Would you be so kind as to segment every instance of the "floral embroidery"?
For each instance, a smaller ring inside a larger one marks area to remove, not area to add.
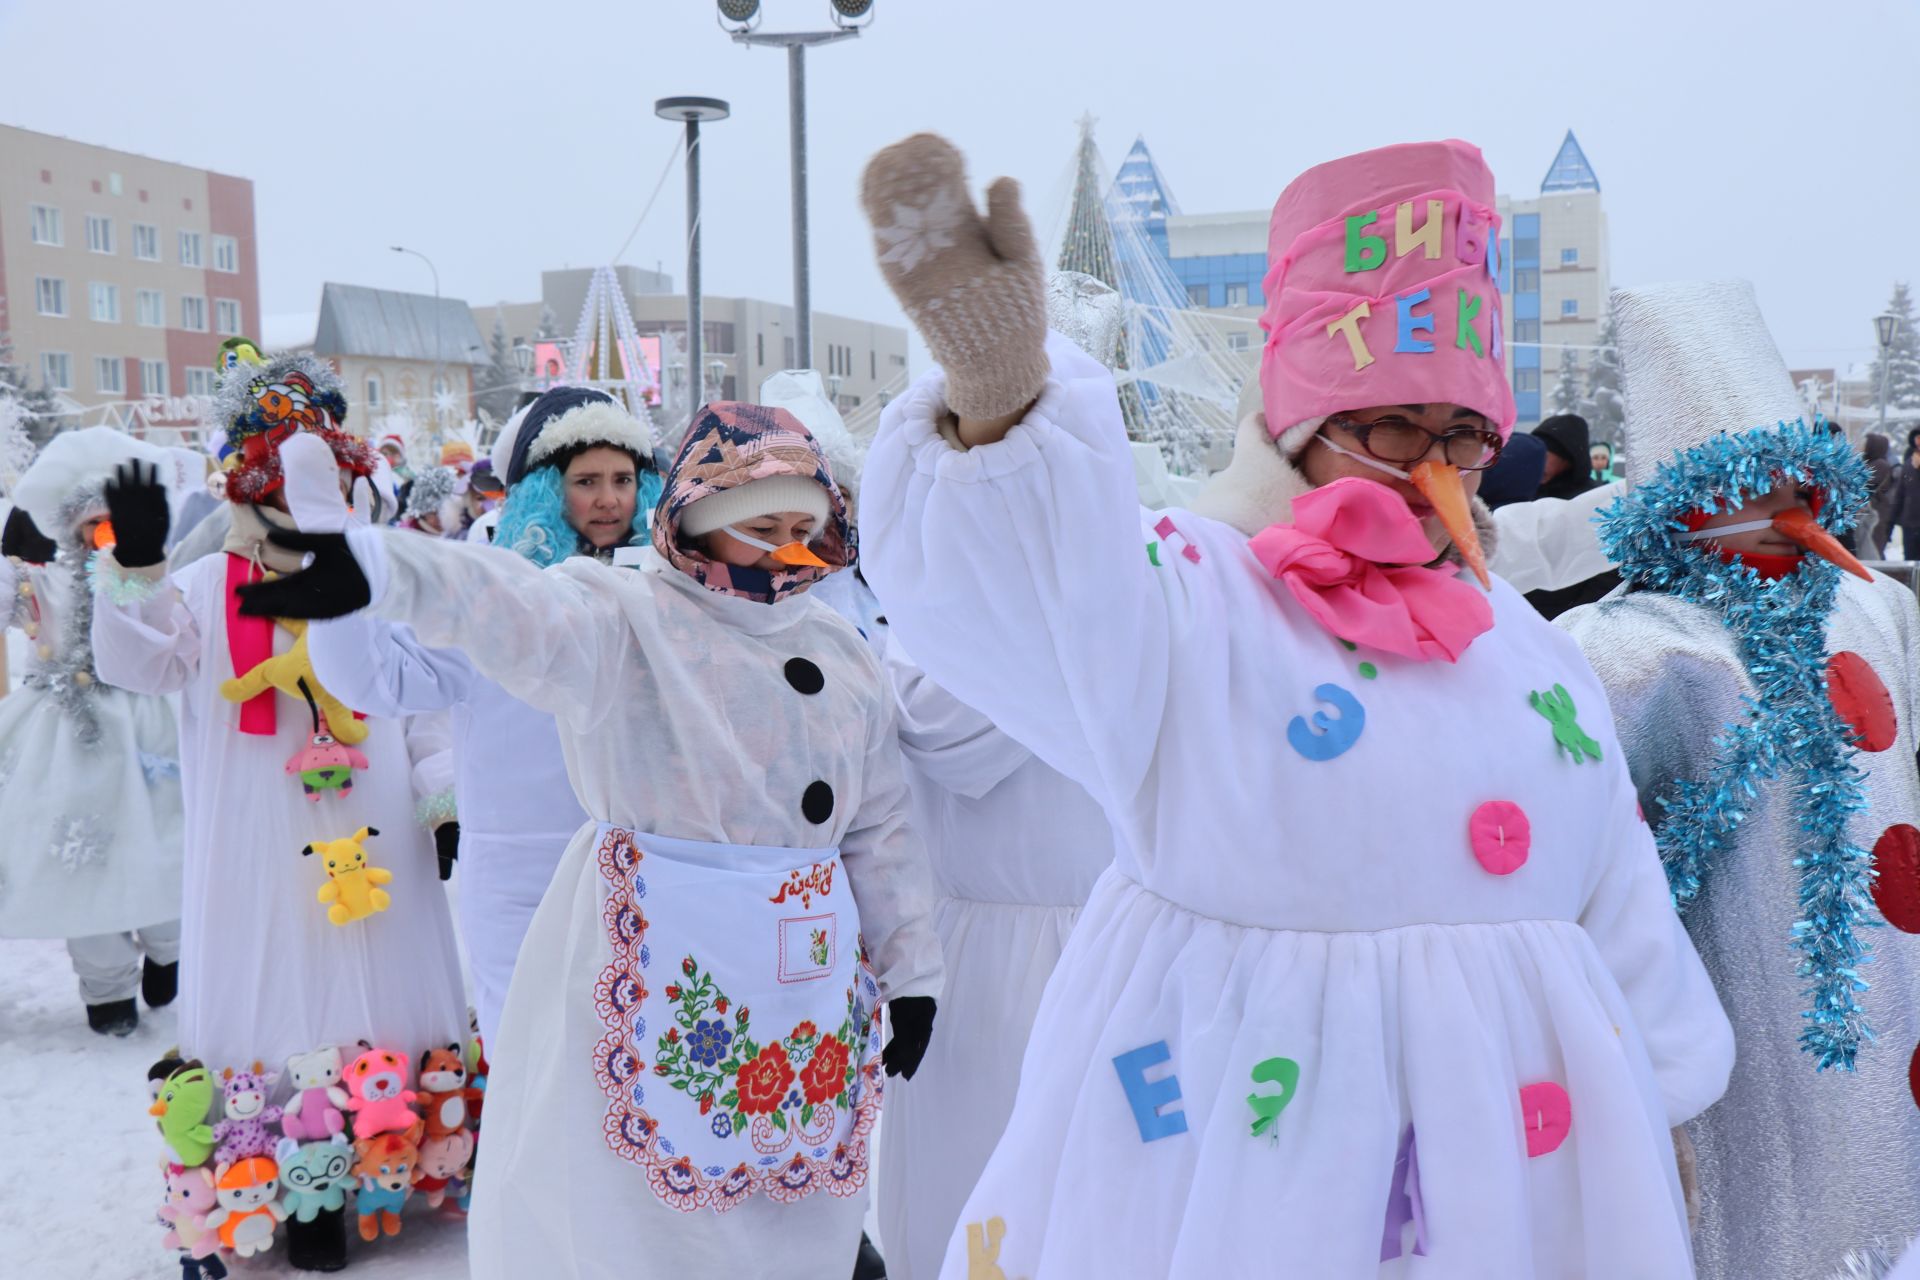
[[[826,929],[816,928],[810,931],[809,956],[815,966],[826,966],[829,962],[829,954]]]

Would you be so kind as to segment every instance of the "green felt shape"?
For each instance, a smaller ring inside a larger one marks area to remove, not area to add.
[[[1155,567],[1160,567],[1160,562],[1157,556],[1157,542],[1150,541],[1146,545],[1147,552],[1150,563]]]
[[[1357,644],[1345,639],[1340,639],[1339,643],[1349,651],[1357,651]]]
[[[1387,244],[1382,237],[1365,234],[1365,229],[1379,219],[1378,211],[1346,216],[1345,221],[1345,270],[1349,273],[1374,270],[1385,264]]]
[[[1373,679],[1377,677],[1378,671],[1376,665],[1370,662],[1363,662],[1359,664],[1358,671],[1363,678],[1369,679]]]
[[[1289,1058],[1273,1057],[1256,1064],[1250,1076],[1255,1083],[1274,1083],[1280,1085],[1281,1093],[1266,1095],[1251,1092],[1246,1100],[1257,1116],[1251,1127],[1252,1136],[1260,1136],[1269,1131],[1296,1094],[1300,1073],[1299,1063]]]
[[[1584,731],[1577,722],[1577,710],[1570,694],[1563,685],[1556,683],[1551,692],[1534,691],[1529,694],[1529,705],[1552,724],[1556,749],[1569,755],[1576,764],[1584,760],[1599,761],[1602,757],[1600,744]]]

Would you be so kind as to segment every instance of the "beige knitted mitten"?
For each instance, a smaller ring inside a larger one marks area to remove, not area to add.
[[[948,376],[948,406],[962,418],[991,419],[1019,412],[1035,399],[1047,378],[1045,274],[1029,220],[1020,206],[1018,182],[1002,177],[988,188],[986,218],[979,217],[968,190],[963,157],[949,142],[933,134],[918,134],[885,148],[870,161],[862,182],[862,202],[874,230],[878,262],[888,283]]]

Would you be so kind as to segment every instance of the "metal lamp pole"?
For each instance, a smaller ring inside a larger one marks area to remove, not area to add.
[[[686,133],[687,227],[687,345],[689,368],[699,370],[703,343],[703,326],[700,239],[700,126],[702,122],[724,120],[730,115],[729,103],[715,98],[682,96],[658,99],[655,105],[656,115],[663,119],[683,121]],[[688,406],[688,425],[700,405],[696,403]]]
[[[1899,317],[1889,312],[1875,317],[1876,336],[1878,340],[1880,360],[1880,375],[1878,393],[1878,426],[1881,435],[1885,436],[1887,407],[1887,391],[1891,349],[1898,332]]]
[[[794,285],[793,306],[796,318],[796,359],[801,368],[813,368],[810,295],[806,128],[805,52],[808,47],[828,44],[859,36],[861,27],[847,26],[830,31],[771,33],[735,30],[732,35],[735,42],[750,46],[776,46],[786,48],[788,55]]]
[[[390,247],[393,252],[415,256],[427,264],[432,275],[435,305],[434,335],[435,343],[434,383],[437,387],[443,380],[443,351],[442,330],[443,320],[440,302],[440,285],[436,265],[423,253],[403,246],[395,245]],[[436,436],[438,429],[438,404],[433,405]]]

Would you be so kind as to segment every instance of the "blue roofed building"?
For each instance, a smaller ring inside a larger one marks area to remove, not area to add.
[[[1520,429],[1527,429],[1552,412],[1552,391],[1566,361],[1575,363],[1575,382],[1583,389],[1607,306],[1610,284],[1607,225],[1599,179],[1572,130],[1568,130],[1534,198],[1498,197],[1503,239],[1503,299],[1508,320],[1509,361]]]

